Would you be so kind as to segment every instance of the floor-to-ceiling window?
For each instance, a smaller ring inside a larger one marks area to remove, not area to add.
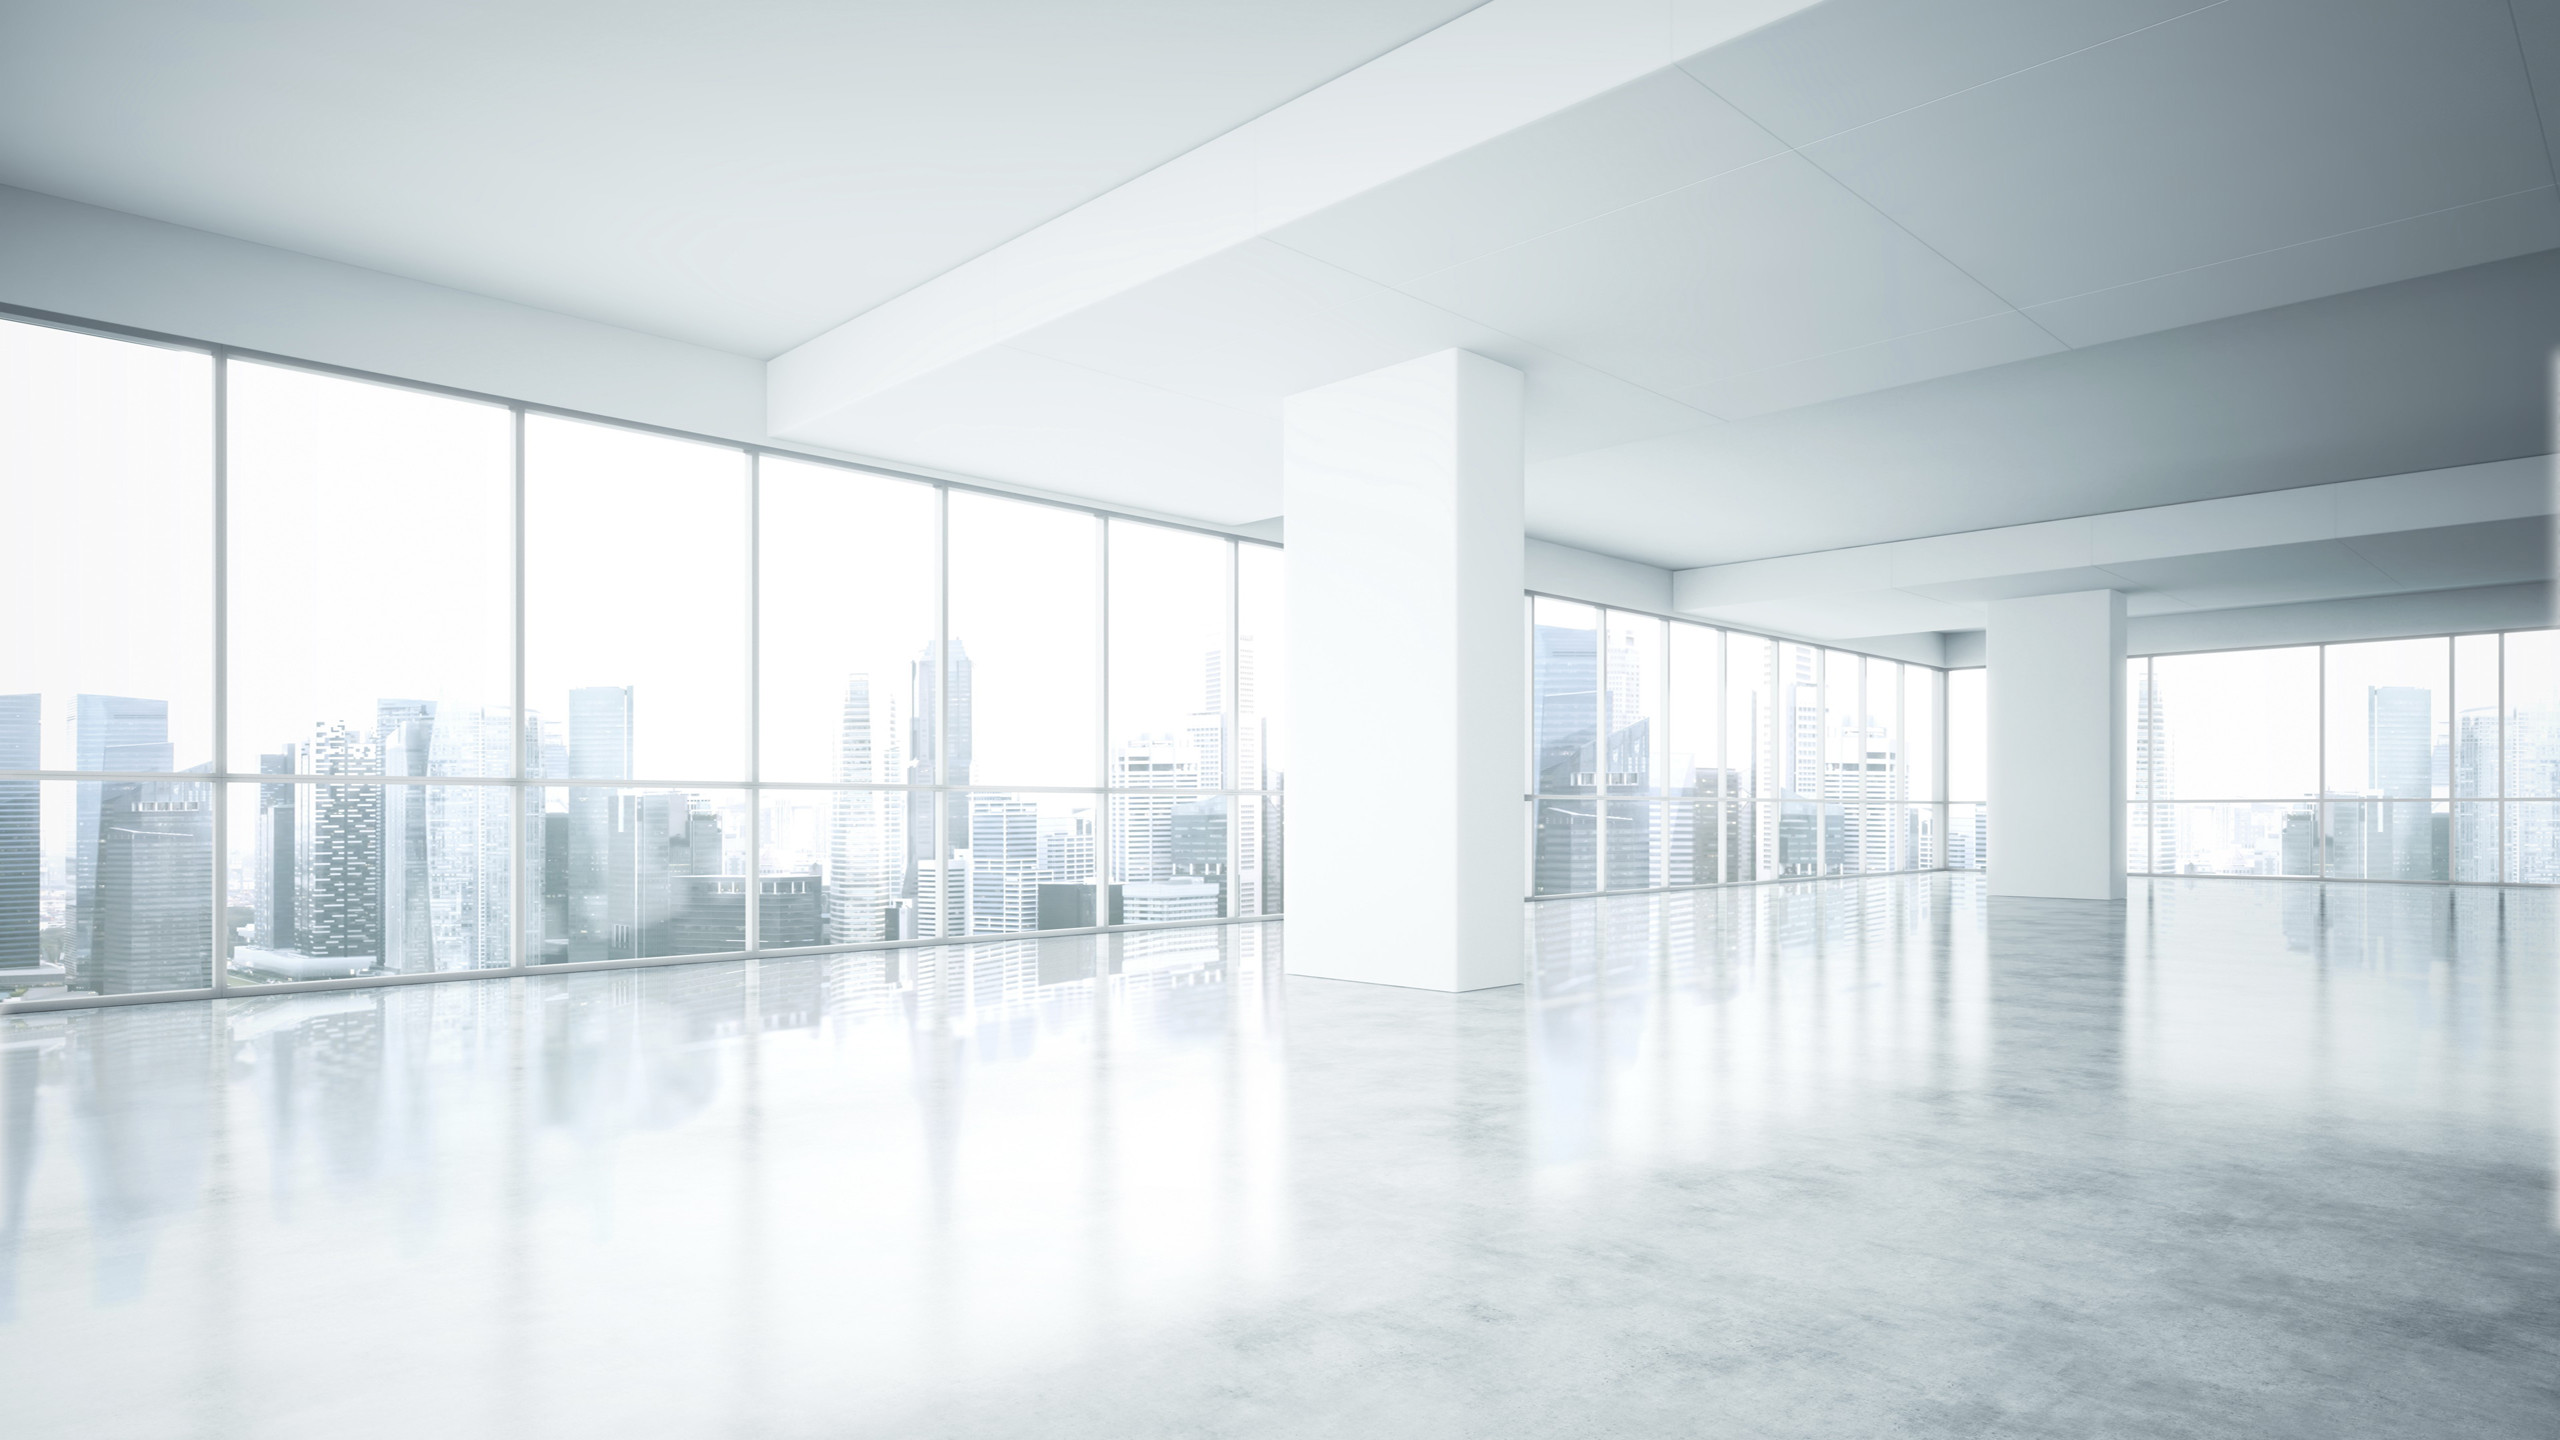
[[[2135,873],[2281,876],[2428,882],[2560,884],[2560,630],[2537,630],[2133,658],[2128,663],[2128,868]]]
[[[1280,912],[1282,574],[1274,548],[1221,535],[197,347],[0,319],[0,532],[11,540],[0,673],[0,1003],[649,961]]]
[[[1935,668],[1533,594],[1528,601],[1530,890],[1541,896],[1936,868],[1947,863],[1940,748],[1946,677]]]

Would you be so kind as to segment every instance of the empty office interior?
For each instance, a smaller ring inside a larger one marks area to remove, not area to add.
[[[2560,4],[2550,0],[1395,0],[1149,4],[137,5],[0,5],[0,1434],[35,1436],[2550,1436],[2560,1421],[2560,163]]]

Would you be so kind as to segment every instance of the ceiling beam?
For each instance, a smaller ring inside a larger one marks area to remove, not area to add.
[[[835,412],[1003,344],[1033,330],[1806,8],[1812,0],[1492,0],[1480,7],[773,359],[767,366],[768,425],[777,437],[803,436]]]

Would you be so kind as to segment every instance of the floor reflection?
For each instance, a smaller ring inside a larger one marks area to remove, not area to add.
[[[1526,984],[1462,997],[1283,977],[1277,924],[0,1017],[0,1434],[131,1436],[1015,1434],[2165,1433],[2540,1434],[2560,1327],[2552,1120],[2560,901],[2552,892],[2218,881],[2138,882],[2126,907],[1987,898],[1976,876],[1801,883],[1531,906]]]

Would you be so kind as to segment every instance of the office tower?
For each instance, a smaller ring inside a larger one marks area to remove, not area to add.
[[[633,691],[628,687],[592,687],[571,690],[566,775],[573,783],[569,791],[565,904],[569,961],[582,962],[608,958],[612,943],[608,897],[617,813],[617,792],[610,787],[577,785],[579,781],[623,781],[632,777]]]
[[[903,831],[908,799],[903,792],[846,789],[831,796],[825,934],[827,943],[859,943],[899,938],[893,931],[908,853]],[[896,699],[875,694],[867,673],[848,676],[840,712],[836,779],[847,786],[900,783],[905,777]]]
[[[295,926],[300,954],[316,957],[380,957],[382,936],[382,787],[377,784],[314,784],[305,788],[296,808]],[[340,721],[317,722],[300,758],[307,773],[318,775],[380,774],[381,750],[369,737]]]
[[[2366,874],[2374,878],[2425,880],[2442,878],[2437,872],[2431,805],[2395,804],[2389,801],[2425,801],[2432,795],[2433,759],[2431,712],[2434,693],[2423,687],[2375,686],[2368,691],[2368,787],[2387,802],[2376,806]]]
[[[174,755],[167,736],[167,701],[153,699],[83,694],[76,696],[73,720],[75,769],[95,771],[166,772],[174,767]],[[101,904],[97,880],[105,783],[83,781],[75,785],[74,810],[75,835],[70,974],[75,981],[87,979]]]
[[[258,785],[253,887],[254,897],[252,944],[263,948],[289,950],[296,949],[295,904],[297,814],[297,786],[288,782],[263,782]],[[258,756],[259,773],[273,775],[294,774],[295,754],[290,744],[281,752]]]
[[[2139,801],[2150,801],[2145,832],[2138,843],[2147,843],[2148,855],[2132,857],[2137,866],[2162,875],[2180,873],[2180,832],[2176,808],[2168,803],[2175,795],[2174,757],[2165,698],[2149,663],[2144,663],[2138,673],[2134,727],[2134,770],[2131,794]]]
[[[1115,791],[1108,810],[1113,881],[1136,881],[1168,878],[1172,873],[1172,819],[1176,792],[1197,788],[1197,776],[1186,750],[1170,736],[1142,735],[1118,748],[1112,757],[1108,784]]]
[[[431,915],[427,970],[499,969],[513,962],[508,923],[511,905],[510,812],[520,798],[505,786],[441,785],[424,788],[425,876]],[[427,773],[440,776],[503,775],[512,764],[513,720],[504,707],[448,711],[436,720]],[[540,833],[528,833],[527,873],[541,874]]]
[[[639,958],[673,953],[670,923],[675,913],[677,876],[695,873],[692,856],[696,835],[690,797],[678,791],[616,796],[610,807],[611,828],[608,841],[605,958]],[[706,841],[717,854],[716,823]]]
[[[973,667],[964,644],[955,639],[951,643],[944,689],[938,693],[935,682],[940,652],[939,643],[929,644],[911,667],[910,727],[907,784],[965,786],[970,781],[972,753]],[[910,866],[934,859],[937,845],[960,846],[968,829],[967,797],[957,793],[946,795],[938,811],[943,828],[939,838],[927,817],[933,812],[911,808],[908,851]],[[937,777],[937,764],[947,742],[948,758]],[[943,697],[948,701],[948,724],[941,723]]]
[[[87,981],[100,995],[201,987],[210,984],[212,933],[209,884],[214,850],[209,788],[200,782],[106,782],[102,787],[95,880],[97,912]]]
[[[2315,820],[2310,809],[2288,811],[2282,821],[2279,848],[2280,874],[2296,876],[2308,876],[2319,874],[2318,839]]]
[[[1190,877],[1130,883],[1115,888],[1120,917],[1114,922],[1134,924],[1217,919],[1220,912],[1219,888],[1211,881]]]
[[[42,961],[40,913],[41,897],[40,782],[32,780],[0,780],[0,970],[35,966]],[[31,770],[40,769],[41,694],[0,695],[0,770]]]
[[[433,799],[427,786],[385,785],[382,791],[382,968],[392,973],[421,973],[434,969],[429,870],[428,811]],[[421,776],[429,775],[435,730],[435,702],[385,699],[376,701],[375,739],[382,749],[382,774]]]
[[[948,862],[926,860],[917,864],[917,890],[911,905],[917,937],[931,937],[966,934],[971,910],[969,887],[970,866],[964,854]]]
[[[1586,627],[1533,625],[1532,758],[1540,793],[1560,794],[1591,790],[1600,778],[1597,633]],[[1599,810],[1597,802],[1549,802],[1538,805],[1534,884],[1538,893],[1576,893],[1598,889]]]
[[[970,934],[1024,933],[1038,928],[1039,819],[1034,802],[1007,796],[979,795],[970,797],[967,862],[969,876]]]

